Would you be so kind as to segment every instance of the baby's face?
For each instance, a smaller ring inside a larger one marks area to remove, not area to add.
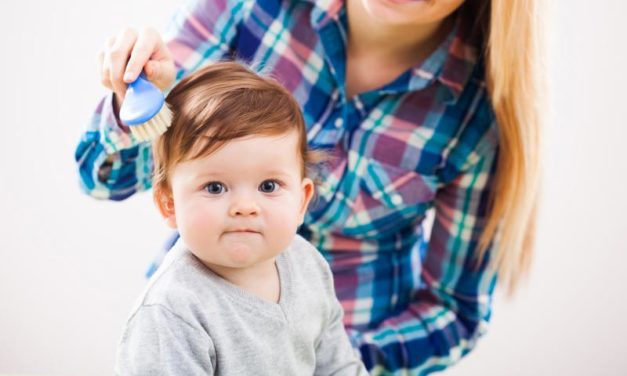
[[[310,179],[301,177],[301,158],[297,149],[298,138],[297,131],[277,136],[256,136],[233,140],[208,156],[180,163],[174,167],[170,178],[175,212],[170,221],[179,231],[183,240],[193,253],[207,265],[224,268],[246,268],[271,259],[284,250],[293,239],[298,226],[302,223],[305,211],[313,191],[313,185]]]

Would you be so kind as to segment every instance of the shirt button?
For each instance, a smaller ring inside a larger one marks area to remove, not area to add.
[[[341,128],[343,125],[343,120],[342,118],[338,118],[336,119],[334,124],[336,128]]]
[[[391,200],[394,205],[400,205],[402,202],[403,201],[400,195],[397,194],[392,196]]]

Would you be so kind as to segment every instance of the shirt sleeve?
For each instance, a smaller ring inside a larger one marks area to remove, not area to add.
[[[128,131],[121,128],[115,114],[112,93],[101,100],[88,124],[86,131],[82,134],[75,152],[75,159],[78,165],[81,187],[84,192],[98,199],[122,200],[138,192],[151,188],[153,163],[150,143],[138,142]],[[222,60],[231,56],[237,33],[237,28],[249,6],[250,1],[230,0],[189,1],[177,11],[164,35],[168,47],[172,53],[177,70],[175,83],[192,71],[212,62]]]
[[[141,306],[128,324],[122,340],[118,348],[115,371],[116,375],[214,375],[215,371],[216,358],[214,346],[207,333],[185,321],[172,312],[159,305]]]
[[[398,314],[383,321],[375,329],[362,332],[350,331],[353,344],[360,349],[362,359],[372,375],[423,375],[444,369],[458,361],[474,347],[479,337],[485,333],[489,319],[492,295],[496,281],[496,272],[489,265],[491,249],[479,263],[476,256],[479,239],[486,223],[488,212],[488,202],[494,183],[497,153],[496,127],[492,120],[481,129],[467,129],[460,139],[472,140],[474,147],[469,149],[469,143],[459,145],[452,151],[442,172],[442,178],[446,181],[436,193],[435,204],[435,217],[428,245],[421,250],[422,266],[420,273],[421,284],[414,294],[408,308]]]
[[[367,376],[368,373],[360,359],[357,353],[353,348],[347,335],[343,322],[343,309],[334,292],[332,275],[326,261],[322,260],[323,266],[327,268],[328,282],[327,287],[328,295],[328,299],[332,302],[329,317],[321,335],[318,340],[316,347],[316,368],[313,376]]]

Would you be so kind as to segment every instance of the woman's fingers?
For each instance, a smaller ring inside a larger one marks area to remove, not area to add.
[[[175,67],[170,52],[157,31],[151,28],[147,28],[139,32],[127,27],[115,37],[111,37],[106,41],[104,50],[99,55],[101,74],[101,81],[104,86],[115,92],[118,99],[123,99],[126,90],[127,84],[136,80],[143,69],[150,80],[163,90],[169,87],[174,80],[175,74]]]
[[[116,38],[109,50],[108,56],[104,58],[108,61],[109,69],[109,78],[114,92],[121,98],[123,98],[127,85],[123,78],[129,58],[138,37],[137,33],[134,29],[128,28],[122,31]]]
[[[157,32],[154,29],[148,28],[138,34],[137,37],[136,42],[133,47],[125,71],[123,78],[124,82],[129,83],[134,81],[139,75],[146,64],[157,51],[159,47],[159,42],[160,38]]]
[[[157,47],[147,64],[144,66],[144,70],[149,80],[152,82],[162,90],[167,90],[173,82],[175,78],[176,72],[174,61],[169,50],[163,40],[159,37],[157,41]]]
[[[106,87],[111,90],[113,90],[113,85],[112,87],[111,80],[110,65],[108,59],[108,53],[111,47],[115,42],[115,37],[109,37],[106,41],[104,47],[99,54],[98,59],[99,57],[100,69],[101,81],[102,85]]]

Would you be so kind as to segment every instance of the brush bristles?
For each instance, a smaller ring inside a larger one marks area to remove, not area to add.
[[[172,118],[172,114],[168,107],[164,104],[160,111],[153,117],[145,123],[138,125],[130,126],[131,133],[138,141],[143,142],[154,140],[162,134],[166,132],[171,123]]]

